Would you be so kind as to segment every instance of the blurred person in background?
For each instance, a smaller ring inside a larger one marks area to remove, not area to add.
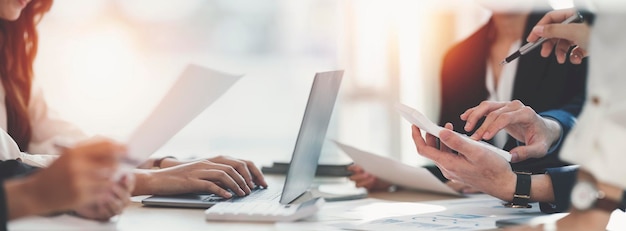
[[[0,128],[6,131],[16,143],[13,151],[0,153],[0,160],[21,159],[24,163],[37,167],[46,167],[56,159],[61,151],[58,146],[59,142],[67,143],[83,140],[88,138],[82,131],[72,124],[57,117],[47,105],[42,90],[35,82],[33,66],[38,46],[37,24],[52,5],[52,0],[0,0],[0,12],[3,16],[0,22],[0,75],[2,82],[0,93],[4,98],[0,103]],[[240,196],[248,195],[255,186],[268,187],[263,175],[252,162],[221,156],[212,158],[195,161],[181,161],[168,157],[151,159],[140,165],[134,173],[136,184],[131,195],[142,195],[153,194],[164,195],[194,192],[212,192],[226,198],[234,196],[227,189]]]
[[[507,56],[517,50],[524,44],[534,25],[551,9],[546,1],[500,1],[476,0],[480,4],[493,12],[488,22],[467,38],[455,45],[447,52],[442,64],[441,81],[441,101],[439,125],[451,122],[456,132],[469,135],[478,140],[483,139],[513,154],[511,167],[515,171],[543,174],[549,168],[549,176],[553,178],[561,178],[563,169],[557,168],[568,164],[559,160],[558,155],[561,142],[573,126],[584,104],[587,66],[587,60],[581,60],[580,66],[569,63],[563,64],[552,55],[548,60],[540,56],[540,50],[536,49],[505,65],[499,65]],[[392,184],[378,179],[364,171],[358,166],[350,166],[353,174],[351,178],[359,186],[374,190],[385,190]],[[437,166],[426,166],[430,171],[451,187],[461,192],[472,193],[480,191],[464,184],[446,179]],[[514,121],[516,126],[501,123],[500,119],[515,114],[524,116],[524,121]],[[592,14],[583,14],[588,23]],[[538,131],[533,133],[529,127]]]
[[[571,62],[576,63],[589,54],[594,57],[590,67],[587,104],[582,113],[579,122],[566,142],[561,155],[562,159],[581,166],[577,181],[571,193],[571,209],[569,214],[556,222],[552,221],[539,226],[515,228],[514,230],[582,230],[606,230],[612,212],[618,208],[624,211],[626,204],[626,170],[623,165],[626,161],[624,153],[623,142],[626,137],[626,94],[623,89],[626,84],[626,79],[621,76],[624,71],[626,47],[624,43],[626,36],[622,25],[626,18],[626,6],[616,1],[590,1],[591,7],[597,10],[597,24],[591,31],[579,25],[562,25],[558,23],[576,12],[571,9],[549,12],[537,25],[527,40],[535,41],[540,37],[552,38],[542,46],[542,54],[548,54],[553,50],[561,60],[565,60],[569,46],[577,46],[569,57]]]
[[[579,121],[564,144],[561,155],[562,160],[579,165],[578,177],[572,179],[573,187],[569,187],[568,194],[553,193],[556,200],[565,199],[572,204],[569,214],[558,221],[554,220],[538,226],[527,226],[513,229],[518,230],[606,230],[612,211],[619,209],[624,210],[626,206],[626,180],[623,164],[626,160],[623,154],[622,142],[626,136],[624,120],[626,113],[623,101],[626,97],[623,92],[624,78],[619,77],[626,59],[621,56],[626,49],[622,42],[625,35],[619,29],[626,16],[626,8],[618,8],[609,2],[593,2],[598,10],[598,21],[592,32],[586,24],[559,24],[566,18],[576,13],[576,9],[571,9],[549,12],[534,28],[527,40],[535,41],[540,37],[552,38],[548,42],[544,43],[541,50],[543,57],[555,52],[559,62],[579,63],[590,51],[595,59],[590,63],[589,96]],[[512,189],[514,176],[509,166],[504,160],[488,150],[464,140],[459,136],[446,130],[439,133],[442,144],[438,149],[436,138],[429,134],[423,139],[418,128],[413,125],[413,136],[419,153],[434,161],[440,166],[447,177],[467,183],[499,198],[510,198],[518,191]],[[530,198],[540,195],[531,193]],[[456,150],[459,154],[453,154],[451,150]],[[552,182],[557,185],[565,182]],[[546,188],[548,195],[550,188]],[[447,128],[452,129],[448,123]]]
[[[114,159],[114,150],[119,149],[115,144],[103,143],[60,151],[68,154],[53,164],[55,166],[35,174],[27,179],[5,181],[6,200],[4,204],[8,206],[8,216],[2,216],[4,221],[22,216],[38,214],[66,209],[72,209],[80,216],[91,219],[106,220],[120,213],[129,202],[129,197],[134,185],[132,176],[125,177],[115,184],[106,183],[110,181],[111,169],[105,169],[103,176],[94,178],[94,174],[99,174],[100,168],[96,164],[109,158]],[[19,120],[30,112],[38,116],[41,111],[30,111],[27,102],[31,99],[32,65],[37,49],[37,35],[35,26],[42,15],[50,9],[52,1],[40,0],[33,1],[1,0],[0,5],[0,76],[2,83],[1,87],[4,105],[0,121],[2,144],[0,156],[14,158],[1,158],[0,171],[3,179],[32,172],[38,169],[24,163],[13,137],[24,145],[23,139],[28,140],[32,132],[29,120]],[[99,188],[93,196],[83,195],[93,188]],[[104,167],[110,168],[116,164],[105,160]],[[92,179],[94,183],[102,183],[102,187],[83,181]],[[76,176],[66,176],[70,173],[81,174]],[[42,179],[56,180],[54,182],[48,182]],[[49,192],[56,192],[56,194],[44,195]],[[30,105],[42,103],[35,101]],[[39,205],[32,202],[44,202]],[[7,132],[14,135],[10,138]],[[82,154],[86,156],[73,157]],[[34,190],[29,192],[24,190]]]

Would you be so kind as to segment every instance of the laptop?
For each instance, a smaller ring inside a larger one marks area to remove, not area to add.
[[[180,207],[197,208],[209,208],[218,203],[228,202],[269,201],[276,201],[284,205],[292,203],[301,196],[306,194],[313,181],[321,152],[342,78],[344,71],[333,71],[329,72],[316,73],[312,86],[292,156],[290,164],[283,187],[268,187],[267,189],[257,188],[248,196],[226,199],[214,194],[204,193],[195,193],[166,196],[152,196],[141,201],[143,205],[150,206]]]

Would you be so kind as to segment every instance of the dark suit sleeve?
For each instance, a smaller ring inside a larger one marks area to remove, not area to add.
[[[7,200],[4,187],[4,182],[6,179],[25,176],[37,170],[37,168],[25,164],[20,161],[12,160],[8,160],[6,161],[0,161],[0,231],[8,230],[7,229],[8,214],[7,207]]]
[[[0,181],[0,231],[6,231],[7,229],[8,214],[7,207],[7,200],[4,187],[4,181]]]
[[[540,203],[540,210],[545,213],[554,213],[565,212],[569,209],[571,193],[573,187],[576,181],[578,170],[578,166],[565,166],[567,167],[552,168],[548,168],[546,174],[551,178],[555,201],[552,203]]]
[[[36,171],[38,168],[25,164],[23,162],[15,160],[9,160],[5,161],[0,161],[0,180],[3,180],[16,177],[22,177],[30,174]]]
[[[566,111],[562,110],[552,110],[544,112],[538,114],[543,117],[552,119],[559,123],[562,129],[561,134],[558,141],[549,149],[547,155],[558,155],[560,151],[563,142],[569,133],[576,123],[576,117]]]

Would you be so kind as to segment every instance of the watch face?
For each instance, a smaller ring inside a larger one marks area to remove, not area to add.
[[[571,200],[572,200],[572,204],[576,209],[581,210],[587,210],[591,208],[597,200],[598,196],[598,192],[596,188],[592,183],[584,181],[579,181],[574,187],[572,191]]]

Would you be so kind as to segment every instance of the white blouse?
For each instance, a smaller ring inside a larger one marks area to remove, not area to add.
[[[626,30],[624,30],[624,22],[626,22],[626,10],[619,13],[606,13],[612,10],[604,9],[599,6],[597,17],[591,35],[590,54],[593,58],[590,62],[590,69],[587,88],[588,98],[576,125],[565,142],[561,154],[562,159],[579,165],[590,172],[601,181],[621,187],[626,189],[626,67]]]
[[[20,152],[19,148],[15,142],[7,133],[7,118],[5,100],[5,91],[1,83],[0,86],[0,128],[2,128],[2,132],[0,132],[0,160],[16,159],[19,158],[26,163],[34,166],[43,167],[49,165],[52,161],[58,157],[58,150],[56,144],[62,142],[65,144],[77,141],[87,137],[82,131],[75,126],[61,119],[49,109],[44,97],[42,90],[37,84],[33,86],[28,110],[32,133],[27,152]]]
[[[511,101],[514,86],[515,78],[516,73],[519,59],[516,59],[511,62],[503,66],[502,67],[499,79],[497,83],[497,88],[495,82],[495,78],[492,67],[490,64],[492,62],[487,62],[486,81],[486,87],[488,91],[489,95],[487,100],[492,101],[497,101],[504,102]],[[506,145],[508,135],[505,130],[501,130],[494,136],[493,141],[495,146],[502,148]],[[521,45],[521,39],[511,45],[507,54],[510,54],[517,51]]]

